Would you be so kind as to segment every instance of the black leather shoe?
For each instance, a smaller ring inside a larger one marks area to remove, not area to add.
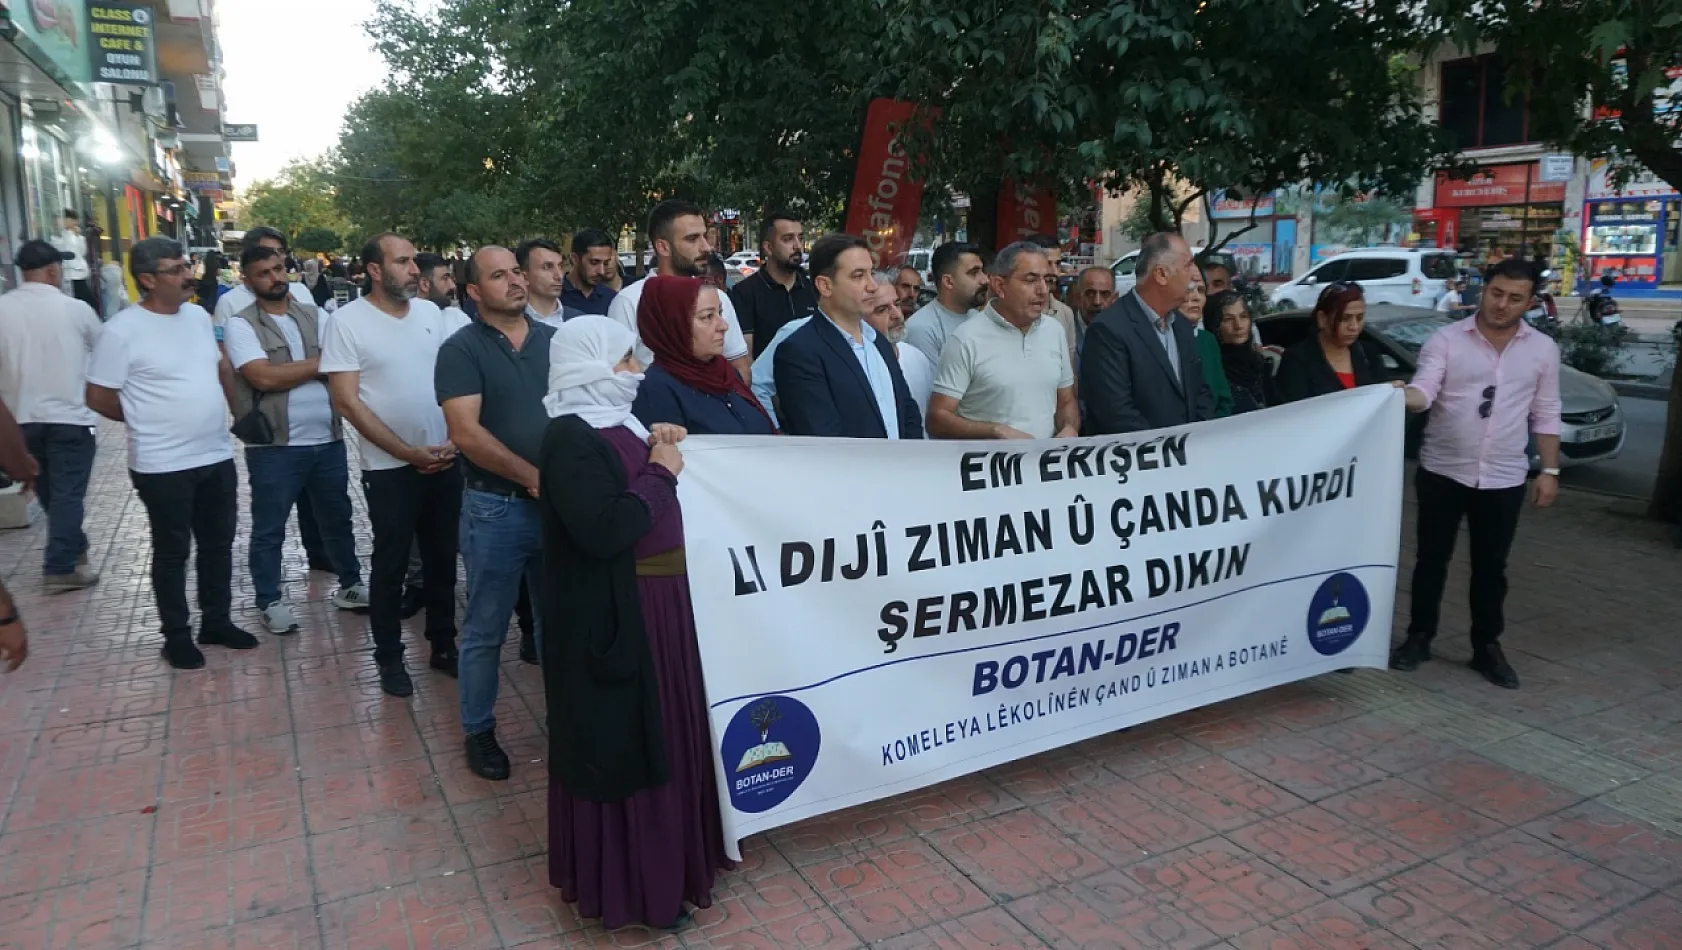
[[[519,658],[526,664],[535,666],[540,664],[534,634],[528,630],[522,630],[519,651]]]
[[[1413,672],[1424,661],[1431,659],[1430,640],[1423,637],[1411,634],[1392,653],[1389,664],[1391,669],[1406,672]]]
[[[467,758],[470,770],[479,777],[493,781],[506,781],[510,776],[511,767],[509,759],[496,740],[493,729],[467,736],[466,743]]]
[[[200,645],[220,646],[235,650],[248,650],[258,648],[259,642],[255,636],[231,624],[225,624],[212,627],[201,627],[197,640]]]
[[[379,668],[380,685],[383,692],[388,695],[398,698],[407,698],[412,696],[414,692],[414,687],[412,679],[403,665],[400,661]]]
[[[458,676],[459,655],[457,650],[452,649],[445,651],[433,651],[429,663],[430,668],[453,678]]]
[[[196,670],[205,666],[205,656],[187,635],[181,636],[167,638],[162,649],[162,655],[172,668],[184,670]]]
[[[409,619],[417,615],[425,606],[424,589],[420,587],[406,586],[403,591],[400,607],[400,615],[402,619]]]
[[[1499,644],[1491,644],[1484,647],[1475,647],[1469,666],[1481,674],[1492,684],[1508,689],[1519,689],[1520,683],[1515,671],[1506,660]]]

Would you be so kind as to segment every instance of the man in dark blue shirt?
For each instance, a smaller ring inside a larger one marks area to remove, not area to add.
[[[607,315],[609,307],[616,294],[608,283],[618,263],[614,240],[600,228],[584,228],[574,236],[571,246],[571,270],[563,279],[560,301],[568,318],[579,313]]]
[[[773,212],[766,215],[758,228],[762,265],[759,270],[730,289],[729,295],[740,321],[742,333],[747,337],[755,358],[762,353],[783,325],[815,311],[820,303],[812,280],[804,271],[804,235],[802,222],[789,212]]]

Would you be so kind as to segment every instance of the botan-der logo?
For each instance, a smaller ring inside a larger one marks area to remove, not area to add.
[[[776,695],[749,701],[734,714],[724,732],[721,742],[721,756],[732,806],[740,812],[762,813],[782,804],[796,791],[811,773],[818,757],[821,739],[817,720],[807,706],[791,697]]]
[[[1310,601],[1307,618],[1307,633],[1311,646],[1322,655],[1331,656],[1341,653],[1357,641],[1369,622],[1371,610],[1368,593],[1359,579],[1348,573],[1338,573],[1326,578]]]

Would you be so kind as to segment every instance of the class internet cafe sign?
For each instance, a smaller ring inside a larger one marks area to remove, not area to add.
[[[868,106],[845,222],[845,232],[862,236],[866,240],[878,268],[892,267],[902,263],[914,240],[924,183],[909,176],[909,161],[901,139],[901,130],[916,116],[915,104],[877,97]]]
[[[1399,390],[1372,386],[1193,426],[1091,438],[1009,442],[909,441],[696,436],[684,442],[685,466],[679,488],[726,842],[733,853],[744,836],[931,785],[1164,716],[1347,667],[1385,667],[1395,591],[1403,486],[1404,400]],[[785,487],[777,504],[743,504],[739,486],[754,479]],[[859,496],[860,471],[893,490]]]
[[[117,84],[152,85],[157,82],[154,57],[154,15],[151,7],[135,3],[95,1],[88,4],[89,53],[92,59],[92,80]]]

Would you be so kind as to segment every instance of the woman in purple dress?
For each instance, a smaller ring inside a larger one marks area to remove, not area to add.
[[[542,644],[550,742],[549,855],[551,881],[585,918],[601,918],[608,930],[636,924],[677,929],[689,919],[685,904],[707,908],[717,871],[731,867],[724,846],[700,661],[687,582],[676,482],[684,463],[676,445],[686,431],[659,424],[650,433],[630,413],[642,372],[632,354],[632,331],[604,316],[578,316],[559,327],[551,347],[550,392],[544,402],[551,418],[539,458],[545,567]]]

